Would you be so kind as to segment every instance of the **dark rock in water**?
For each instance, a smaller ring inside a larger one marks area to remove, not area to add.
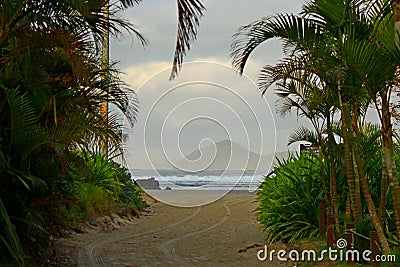
[[[136,182],[142,189],[146,190],[161,190],[160,185],[159,187],[159,182],[153,177],[152,177],[148,179],[142,179],[136,180]]]
[[[172,188],[168,187],[166,187],[165,190],[172,190]]]

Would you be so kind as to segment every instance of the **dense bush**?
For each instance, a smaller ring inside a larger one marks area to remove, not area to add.
[[[124,207],[128,207],[139,210],[145,207],[146,203],[141,197],[142,192],[138,186],[132,181],[129,170],[123,167],[118,163],[108,159],[101,154],[90,156],[86,159],[83,155],[78,156],[79,160],[76,160],[74,165],[69,173],[70,177],[70,183],[65,186],[67,189],[72,200],[72,204],[68,205],[69,207],[62,206],[62,214],[68,218],[73,225],[80,221],[93,218],[99,215],[108,213],[113,210]]]
[[[311,237],[318,233],[319,219],[318,204],[324,201],[323,196],[321,173],[318,157],[308,154],[303,154],[299,157],[292,157],[285,161],[280,162],[273,172],[266,176],[259,188],[258,197],[259,206],[256,211],[259,220],[267,236],[267,241],[272,242],[279,240],[291,242],[302,238]],[[368,179],[371,194],[376,207],[379,206],[382,176],[382,154],[379,148],[368,152],[368,157],[363,158]],[[342,169],[336,168],[336,174],[338,189],[338,195],[339,221],[342,229],[345,222],[351,220],[346,215],[347,183]],[[391,243],[395,245],[398,241],[395,234],[395,226],[392,202],[388,193],[385,207],[384,228],[385,233]],[[362,204],[364,213],[362,221],[356,222],[356,230],[367,237],[369,232],[375,230],[374,226],[369,215],[365,199],[362,196]],[[329,171],[326,163],[323,169],[329,185]],[[357,240],[357,246],[364,247],[362,240]],[[400,156],[396,154],[396,162],[399,167]],[[390,192],[389,185],[387,191]]]
[[[30,197],[36,199],[29,205],[25,206],[23,216],[7,211],[7,207],[0,198],[0,265],[11,263],[11,266],[21,266],[28,262],[40,260],[44,258],[46,248],[48,244],[50,234],[57,235],[61,228],[75,227],[81,222],[91,220],[97,216],[116,211],[123,208],[127,210],[139,210],[145,207],[146,203],[141,197],[142,191],[131,179],[129,171],[118,163],[98,154],[93,155],[80,152],[74,153],[70,152],[66,158],[65,175],[60,174],[58,179],[54,179],[53,183],[40,188],[38,187],[28,190]],[[44,168],[42,172],[52,173],[52,168]],[[13,212],[12,203],[8,201],[8,210]],[[30,199],[21,195],[21,201],[25,202]],[[39,259],[31,259],[26,255],[34,255]]]
[[[89,157],[85,164],[90,167],[98,163],[104,166],[96,166],[88,171],[88,176],[72,177],[69,171],[74,150],[84,151],[93,156],[107,143],[107,155],[112,156],[121,155],[124,138],[121,117],[133,127],[138,110],[135,92],[121,80],[115,63],[104,62],[101,49],[105,31],[112,37],[116,37],[124,30],[136,37],[141,45],[147,44],[147,40],[136,30],[133,24],[119,16],[119,12],[141,1],[110,1],[109,9],[113,12],[106,12],[104,1],[31,1],[15,0],[0,2],[0,14],[2,25],[8,29],[0,33],[0,238],[0,265],[22,266],[35,261],[29,257],[44,259],[39,250],[47,245],[48,230],[56,232],[58,215],[65,213],[75,214],[74,218],[81,219],[81,214],[91,203],[99,201],[108,205],[119,201],[122,193],[125,200],[140,205],[140,192],[129,182],[121,183],[115,175],[110,180],[107,172],[114,163]],[[182,1],[188,9],[179,9],[180,26],[179,33],[184,42],[178,38],[172,77],[177,74],[183,56],[188,48],[188,40],[194,40],[193,27],[186,28],[186,21],[197,22],[204,9],[199,1]],[[105,119],[103,106],[105,102],[112,106]],[[105,13],[109,19],[104,19]]]
[[[132,180],[130,172],[128,170],[124,170],[122,175],[120,176],[120,180],[123,185],[124,185],[122,189],[119,193],[120,202],[135,206],[139,210],[149,206],[148,205],[144,200],[142,197],[143,192],[141,188]]]
[[[275,168],[273,172],[266,176],[263,182],[260,186],[257,199],[259,206],[257,209],[257,217],[262,225],[267,237],[267,242],[273,242],[277,240],[281,240],[289,242],[302,238],[316,236],[318,232],[318,204],[323,201],[323,195],[321,177],[318,160],[315,156],[309,155],[303,155],[298,158],[293,158],[281,163]]]
[[[0,239],[1,247],[5,248],[10,258],[10,262],[20,265],[24,265],[25,261],[25,256],[22,250],[22,248],[15,226],[11,222],[6,209],[3,203],[0,198],[0,222],[3,226],[0,230]],[[4,252],[0,250],[0,255],[6,255],[5,250]]]

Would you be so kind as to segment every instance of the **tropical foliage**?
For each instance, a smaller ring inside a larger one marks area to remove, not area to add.
[[[387,237],[397,236],[394,240],[400,238],[400,187],[395,155],[396,145],[392,123],[392,92],[398,87],[400,50],[398,40],[398,1],[381,0],[377,1],[347,0],[343,1],[311,0],[304,4],[300,14],[281,14],[261,19],[239,29],[232,46],[233,65],[242,73],[251,54],[259,45],[272,38],[282,39],[286,57],[275,65],[262,68],[258,84],[262,92],[274,86],[279,97],[278,108],[282,115],[294,110],[311,121],[314,130],[297,129],[290,142],[303,140],[312,142],[318,151],[322,186],[329,215],[334,215],[336,219],[336,230],[340,229],[339,220],[341,213],[338,201],[339,195],[346,195],[348,199],[347,215],[356,222],[362,221],[367,213],[377,233],[384,252],[389,253],[391,249]],[[367,135],[368,121],[367,112],[372,110],[378,115],[380,132],[375,131],[372,135]],[[390,202],[392,206],[393,220],[396,226],[394,232],[387,233],[386,211]],[[347,183],[340,185],[335,169],[342,171]],[[324,168],[324,162],[329,164],[328,169]],[[376,161],[376,152],[380,158]]]
[[[130,209],[139,210],[144,208],[148,205],[141,197],[143,192],[132,180],[129,170],[117,163],[107,159],[103,154],[96,154],[86,159],[80,155],[73,160],[71,160],[72,164],[69,169],[69,181],[64,183],[63,191],[67,193],[67,198],[64,199],[64,203],[59,203],[60,205],[54,209],[53,216],[66,219],[69,224],[74,226],[83,220],[90,220],[102,214],[108,214],[114,210],[121,209]]]
[[[298,158],[291,158],[286,161],[280,163],[278,167],[266,177],[264,181],[260,186],[257,201],[261,204],[257,209],[258,219],[262,225],[267,237],[267,242],[274,242],[278,240],[282,240],[288,242],[302,238],[315,236],[318,232],[319,227],[318,216],[318,205],[323,199],[322,183],[319,168],[318,158],[312,155],[308,155],[304,154]]]
[[[37,258],[43,259],[42,252],[47,244],[49,234],[58,231],[57,219],[61,214],[77,219],[89,217],[113,207],[118,201],[139,207],[145,205],[140,196],[140,192],[125,169],[110,159],[117,157],[123,162],[122,142],[124,141],[123,128],[120,117],[124,116],[129,123],[133,124],[138,110],[138,102],[132,89],[122,82],[114,63],[102,62],[102,45],[109,35],[116,36],[122,31],[127,31],[138,40],[139,45],[145,45],[149,42],[134,28],[131,22],[121,19],[118,13],[122,9],[140,4],[141,0],[124,0],[112,1],[100,0],[86,1],[80,0],[66,1],[44,0],[38,1],[16,0],[0,1],[0,214],[0,265],[7,264],[22,266]],[[178,33],[172,78],[176,75],[191,41],[196,37],[196,30],[204,8],[200,0],[177,0],[178,10]],[[114,107],[105,117],[101,107],[105,102]]]

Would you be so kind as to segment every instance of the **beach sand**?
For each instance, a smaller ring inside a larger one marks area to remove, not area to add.
[[[108,233],[97,233],[77,234],[59,241],[58,249],[69,254],[69,266],[286,266],[277,262],[260,262],[257,258],[257,251],[263,248],[265,244],[264,236],[258,223],[255,218],[254,210],[257,206],[254,194],[238,191],[226,195],[220,199],[207,205],[189,208],[182,208],[164,204],[160,202],[152,203],[150,212],[144,214],[129,225]],[[169,191],[162,194],[172,194],[188,197],[187,192],[176,192]],[[207,193],[203,192],[203,196]]]

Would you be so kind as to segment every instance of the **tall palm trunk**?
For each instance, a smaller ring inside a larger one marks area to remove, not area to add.
[[[355,168],[357,171],[363,194],[367,204],[368,210],[378,236],[379,241],[385,254],[390,254],[390,248],[386,237],[384,233],[382,223],[378,215],[368,186],[368,182],[365,175],[364,166],[361,161],[360,153],[359,152],[359,148],[356,146],[353,151],[353,155],[355,163]],[[351,131],[353,131],[351,135],[353,140],[353,144],[356,144],[357,140],[357,135],[359,131],[357,124],[353,123]]]
[[[104,15],[104,19],[106,23],[103,34],[102,47],[102,69],[104,70],[108,70],[109,66],[109,14],[109,10],[110,6],[109,1],[106,1],[106,2],[103,8]],[[105,101],[101,103],[101,114],[103,117],[107,122],[108,124],[108,103],[109,102]],[[108,140],[107,138],[101,142],[100,147],[102,153],[107,156],[109,148],[108,147]]]
[[[379,206],[379,218],[382,224],[384,224],[385,213],[385,209],[387,198],[386,200],[387,190],[387,181],[388,181],[386,157],[385,153],[383,153],[382,158],[382,171],[381,190]]]
[[[360,170],[358,170],[358,169],[360,165],[355,163],[355,154],[358,153],[357,141],[357,137],[355,136],[359,133],[358,128],[359,130],[357,123],[358,123],[359,115],[359,100],[357,97],[353,106],[352,113],[348,112],[349,117],[347,121],[351,123],[348,133],[351,141],[350,146],[352,150],[353,154],[353,161],[355,176],[355,188],[356,200],[357,204],[361,209],[361,217],[363,212],[362,210],[361,193]]]
[[[321,133],[318,133],[318,152],[321,175],[323,186],[324,196],[325,202],[328,208],[330,205],[328,191],[326,179],[325,170],[323,159],[322,139],[322,137]]]
[[[330,173],[330,194],[331,204],[330,213],[334,215],[335,219],[335,226],[337,233],[339,230],[339,212],[337,198],[337,180],[335,168],[334,156],[333,152],[335,141],[332,131],[330,114],[326,115],[327,120],[328,142],[329,163]]]
[[[362,191],[367,204],[368,210],[374,225],[376,231],[378,236],[379,241],[385,254],[389,254],[391,250],[390,249],[387,239],[384,233],[382,225],[378,215],[370,192],[364,170],[364,167],[361,162],[357,147],[354,151],[354,156],[356,163],[358,166],[359,177],[360,179]]]
[[[399,180],[397,172],[397,168],[395,162],[393,140],[393,136],[391,120],[391,115],[389,107],[389,102],[386,94],[382,96],[382,137],[383,149],[385,154],[386,160],[386,167],[390,185],[394,211],[396,228],[397,233],[397,237],[400,238],[400,189]]]
[[[342,114],[343,135],[345,158],[345,163],[347,178],[349,189],[349,193],[351,209],[354,221],[358,221],[362,216],[361,197],[356,194],[356,188],[354,168],[354,164],[352,154],[351,135],[350,137],[351,129],[351,120],[349,106],[348,102],[342,100],[346,99],[344,94],[341,89],[341,84],[338,88],[340,106]]]
[[[394,4],[393,3],[393,8],[395,19],[394,25],[395,33],[395,40],[397,45],[399,46],[400,41],[399,43],[400,24],[400,0],[396,0]]]

